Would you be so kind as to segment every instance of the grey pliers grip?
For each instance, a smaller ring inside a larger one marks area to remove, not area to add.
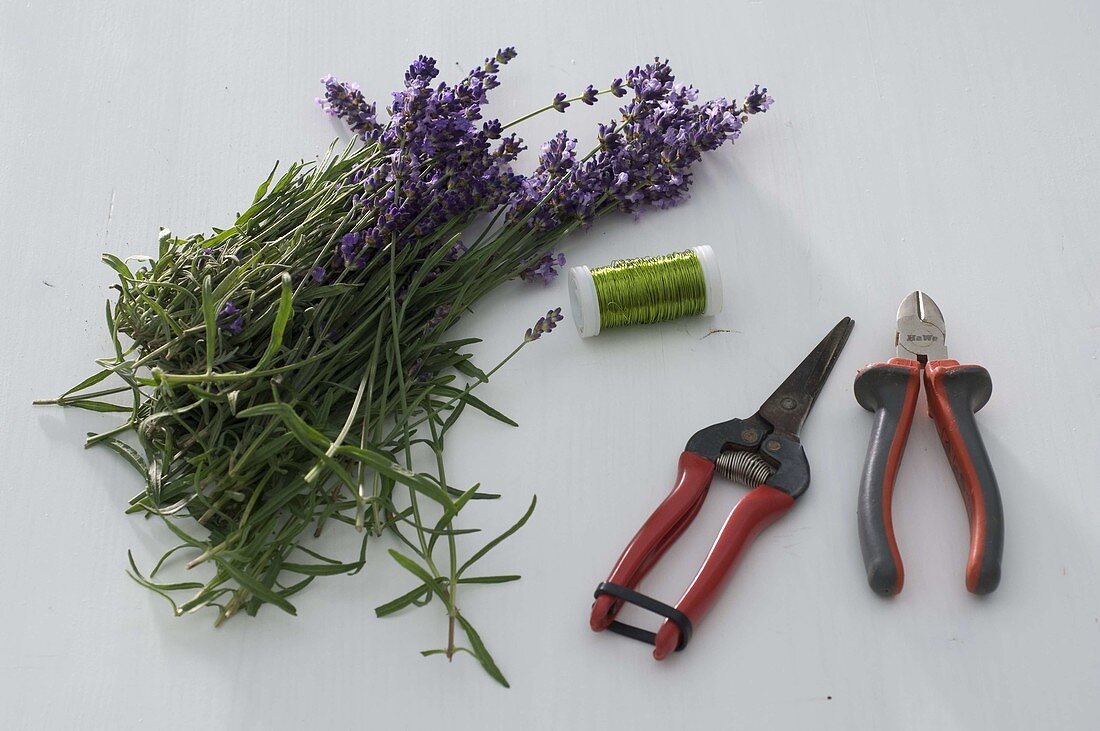
[[[1004,535],[1003,511],[998,485],[973,415],[987,403],[993,387],[986,369],[945,359],[922,363],[897,357],[886,363],[872,364],[858,374],[854,393],[860,405],[876,414],[861,482],[858,507],[859,535],[870,587],[883,596],[901,592],[904,579],[903,566],[893,531],[891,509],[893,487],[913,419],[923,371],[930,415],[935,423],[964,500],[970,524],[970,549],[966,571],[966,587],[975,594],[991,593],[999,584]]]
[[[860,542],[869,585],[878,594],[889,595],[901,592],[904,577],[903,566],[892,526],[892,493],[912,422],[919,393],[921,370],[918,363],[894,358],[888,363],[873,364],[860,372],[855,381],[854,391],[858,404],[874,413],[874,420],[860,485],[857,511]]]

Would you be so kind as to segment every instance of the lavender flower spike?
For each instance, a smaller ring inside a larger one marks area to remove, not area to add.
[[[531,266],[520,273],[520,278],[526,281],[532,282],[541,280],[544,285],[551,283],[559,273],[555,267],[561,267],[565,265],[566,261],[564,254],[558,253],[557,255],[549,254],[542,257]]]
[[[373,138],[380,129],[376,117],[376,105],[367,102],[357,85],[340,82],[330,74],[320,80],[325,87],[325,97],[316,99],[318,103],[327,114],[343,119],[352,131],[364,139]]]
[[[582,94],[581,97],[581,101],[585,104],[590,106],[595,104],[599,93],[597,89],[590,84],[589,84]]]
[[[745,112],[749,114],[754,114],[767,111],[774,102],[773,98],[767,95],[767,87],[761,88],[758,83],[746,97],[744,107]]]
[[[563,92],[558,92],[555,96],[551,105],[557,112],[563,112],[570,106],[569,102],[565,101],[567,95]]]
[[[243,330],[244,322],[243,315],[240,314],[240,309],[231,301],[227,301],[218,314],[217,318],[219,330],[226,332],[232,335],[237,335]]]
[[[533,327],[528,329],[525,334],[525,342],[532,342],[539,339],[542,335],[552,332],[558,323],[564,319],[559,307],[547,312],[546,316],[540,317]]]

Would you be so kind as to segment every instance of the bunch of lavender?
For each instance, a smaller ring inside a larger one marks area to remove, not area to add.
[[[558,93],[549,105],[508,125],[482,116],[488,93],[497,86],[499,69],[516,56],[508,47],[454,84],[438,83],[435,60],[421,56],[410,66],[382,121],[356,85],[324,78],[323,110],[345,121],[355,138],[319,162],[294,164],[276,180],[274,170],[231,228],[180,238],[162,230],[158,255],[125,261],[104,255],[119,277],[117,300],[106,307],[114,349],[95,374],[50,403],[127,415],[123,423],[86,441],[113,449],[137,471],[146,486],[130,501],[130,511],[159,519],[179,541],[145,574],[130,555],[131,577],[170,600],[176,615],[216,606],[220,623],[241,611],[254,615],[265,603],[295,614],[290,598],[320,576],[357,573],[363,566],[369,538],[388,534],[399,545],[389,553],[415,579],[412,589],[375,610],[379,617],[439,599],[448,617],[445,646],[424,654],[471,653],[495,680],[508,684],[456,600],[460,585],[511,582],[517,575],[474,575],[471,567],[527,521],[536,501],[511,528],[462,558],[458,539],[477,530],[455,525],[471,501],[497,496],[448,482],[443,454],[446,435],[467,407],[515,425],[473,394],[523,347],[552,331],[563,316],[555,309],[538,320],[508,357],[487,372],[474,364],[465,349],[476,340],[447,338],[448,329],[489,291],[511,278],[548,283],[565,261],[557,246],[563,237],[606,213],[675,205],[688,197],[692,166],[704,153],[738,137],[749,116],[766,110],[773,100],[758,86],[742,102],[698,101],[695,89],[676,83],[666,61],[637,67],[599,91],[591,85],[573,99]],[[564,111],[573,103],[594,104],[604,96],[629,97],[614,119],[600,126],[598,147],[581,156],[565,131],[543,144],[534,174],[518,175],[510,166],[526,147],[511,128],[538,113]],[[309,546],[329,523],[349,525],[360,533],[358,556],[349,560],[329,558]],[[161,581],[158,576],[179,552],[189,568],[208,564],[211,574],[202,580]],[[126,406],[104,397],[129,394]]]

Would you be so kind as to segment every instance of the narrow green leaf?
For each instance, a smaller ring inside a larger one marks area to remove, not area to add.
[[[530,506],[521,518],[507,530],[496,538],[490,541],[478,551],[459,568],[457,575],[461,576],[467,568],[475,563],[495,547],[517,531],[526,523],[531,516],[537,504],[537,496],[533,496]]]
[[[216,232],[216,235],[204,241],[202,244],[204,248],[212,248],[217,246],[230,237],[240,232],[234,226],[224,230],[220,230],[212,227],[212,230]]]
[[[340,283],[334,283],[336,284],[324,285],[311,288],[308,292],[309,300],[315,301],[330,298],[344,296],[355,292],[359,289],[352,285]]]
[[[466,338],[447,341],[439,343],[433,346],[424,346],[430,350],[438,350],[440,349],[452,351],[457,351],[466,346],[483,342],[481,338],[470,337]]]
[[[117,272],[122,280],[127,283],[133,281],[133,273],[122,259],[112,254],[103,254],[101,259]]]
[[[173,239],[171,232],[168,228],[161,227],[159,231],[158,240],[158,258],[163,259],[169,251],[170,243]]]
[[[269,175],[263,183],[258,188],[254,197],[253,204],[261,200],[267,192],[271,182],[278,167],[279,163],[276,162]]]
[[[475,396],[467,389],[463,390],[447,386],[442,386],[436,385],[435,389],[440,392],[451,396],[467,403],[474,408],[499,421],[511,426],[518,426],[518,423],[503,414],[490,406]]]
[[[450,497],[447,492],[423,475],[407,470],[387,457],[383,453],[353,445],[344,445],[337,449],[337,454],[342,454],[354,457],[376,471],[402,484],[409,486],[447,508],[452,507],[454,502]]]
[[[287,598],[299,592],[311,583],[317,577],[313,576],[308,576],[302,580],[282,590],[278,594],[284,598]]]
[[[180,544],[169,550],[164,553],[150,572],[150,579],[154,578],[166,561],[177,552],[181,550],[190,549],[191,547],[186,544]]]
[[[453,364],[454,368],[464,375],[475,379],[480,382],[486,382],[488,378],[485,372],[476,366],[467,357],[458,360]]]
[[[217,319],[216,305],[213,299],[211,278],[207,276],[203,279],[201,291],[201,299],[205,330],[206,373],[213,373],[216,351]]]
[[[464,411],[467,405],[467,401],[460,400],[442,424],[442,432],[445,433],[453,426]]]
[[[462,399],[478,410],[491,417],[501,422],[517,428],[519,424],[499,411],[491,407],[483,401],[467,392]]]
[[[394,549],[389,549],[389,553],[397,563],[418,578],[434,592],[446,603],[448,598],[431,574],[419,564]]]
[[[63,405],[96,412],[107,413],[128,413],[132,412],[132,407],[91,400],[80,400],[66,401]]]
[[[452,505],[444,509],[443,513],[435,525],[429,545],[429,553],[433,550],[438,538],[442,535],[459,535],[472,532],[478,532],[478,529],[457,530],[453,529],[447,530],[448,526],[461,510],[476,494],[481,484],[477,483],[464,492],[454,501]]]
[[[145,578],[137,567],[131,551],[127,551],[128,559],[131,569],[125,572],[135,582],[161,596],[171,604],[174,614],[178,616],[183,613],[181,609],[168,592],[180,590],[192,590],[204,588],[200,582],[186,582],[174,584],[162,584],[151,581]]]
[[[310,426],[287,404],[279,402],[270,402],[246,408],[238,413],[239,418],[251,418],[259,416],[277,416],[284,421],[285,425],[300,433],[305,439],[317,446],[325,446],[330,444],[329,440],[320,432]]]
[[[282,344],[287,325],[290,320],[293,310],[293,289],[289,275],[285,273],[281,276],[281,285],[280,300],[275,319],[272,326],[268,347],[253,370],[257,371],[265,368],[278,351]]]
[[[494,584],[514,582],[521,579],[521,575],[498,575],[496,576],[488,576],[461,578],[458,581],[459,584]]]
[[[464,492],[454,501],[452,505],[446,508],[436,528],[442,528],[443,525],[453,519],[471,499],[475,498],[477,493],[480,488],[480,483],[475,483],[473,486]]]
[[[300,551],[301,551],[325,563],[334,564],[342,563],[334,558],[327,557],[304,546],[299,545],[295,547]]]
[[[471,643],[473,653],[487,673],[505,688],[511,687],[489,653],[483,641],[473,627],[462,615],[458,614],[456,618],[462,627]]]
[[[358,563],[323,564],[308,564],[284,562],[280,567],[284,570],[304,575],[317,576],[325,576],[350,573],[361,568],[362,564]]]
[[[219,568],[223,570],[243,588],[252,594],[255,598],[278,607],[292,616],[297,614],[296,608],[284,598],[262,583],[254,576],[238,567],[232,559],[225,559],[222,555],[215,554],[212,558],[218,564]]]
[[[116,321],[112,312],[110,300],[107,300],[105,307],[105,317],[116,355],[116,362],[120,362],[124,360],[122,344],[118,336],[118,330]]]
[[[420,585],[412,590],[386,603],[375,608],[376,617],[380,618],[397,612],[406,607],[414,604],[420,599],[424,597],[430,599],[433,593],[429,587],[425,585]]]
[[[87,378],[65,392],[61,398],[77,393],[101,382],[111,375],[113,371],[105,369]]]
[[[423,657],[428,657],[436,655],[446,654],[447,650],[445,649],[434,649],[432,650],[425,650],[420,653]]]
[[[115,438],[108,438],[102,441],[105,445],[118,454],[130,464],[144,479],[148,480],[148,468],[146,462],[136,450],[128,444]]]

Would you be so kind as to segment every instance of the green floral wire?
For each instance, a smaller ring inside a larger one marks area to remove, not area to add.
[[[689,250],[665,255],[615,261],[610,265],[592,269],[591,273],[597,294],[602,329],[667,321],[702,313],[706,307],[706,288],[703,268],[695,252]]]

